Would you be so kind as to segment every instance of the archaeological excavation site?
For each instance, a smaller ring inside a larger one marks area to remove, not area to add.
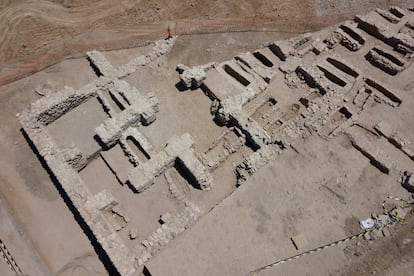
[[[55,275],[59,276],[136,275],[155,276],[178,275],[414,275],[414,3],[409,1],[384,1],[346,4],[333,1],[306,1],[302,4],[285,1],[264,3],[207,4],[203,1],[177,2],[176,10],[163,1],[142,2],[125,0],[121,11],[108,1],[21,1],[0,3],[0,19],[10,23],[0,42],[1,143],[0,206],[0,275]],[[20,30],[22,24],[29,24],[28,33],[9,35]],[[96,8],[108,9],[108,14],[97,14]],[[27,8],[30,18],[18,15]],[[60,25],[52,27],[43,22],[49,21]],[[131,15],[149,18],[140,21]]]

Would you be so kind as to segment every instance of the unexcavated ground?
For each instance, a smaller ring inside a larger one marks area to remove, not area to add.
[[[258,0],[236,1],[179,1],[155,0],[151,1],[133,0],[112,1],[108,0],[98,0],[82,1],[72,0],[62,1],[2,0],[0,4],[0,63],[4,65],[0,69],[0,84],[6,84],[44,69],[65,59],[82,56],[89,50],[96,48],[103,50],[129,48],[144,45],[149,41],[166,37],[168,25],[174,34],[180,35],[237,31],[259,30],[291,32],[304,32],[319,29],[349,18],[358,13],[364,13],[374,8],[384,8],[390,5],[411,5],[410,0],[353,1],[338,1],[334,0],[324,1],[317,0],[295,1],[266,1]]]
[[[410,193],[400,185],[402,172],[412,170],[414,162],[413,65],[413,11],[393,9],[374,12],[312,34],[284,32],[256,32],[213,33],[178,36],[173,45],[165,40],[136,48],[88,53],[88,57],[65,60],[32,75],[1,87],[0,114],[3,120],[0,133],[1,164],[3,169],[0,178],[0,207],[9,206],[15,219],[0,227],[1,238],[7,245],[23,272],[38,271],[55,275],[115,275],[116,271],[124,275],[201,275],[243,275],[261,266],[360,232],[358,221],[382,212],[381,203],[388,195],[410,199]],[[245,1],[240,4],[211,2],[145,3],[155,9],[135,9],[134,1],[122,1],[122,10],[105,1],[6,2],[2,4],[5,15],[19,17],[19,11],[26,3],[32,16],[42,14],[41,20],[61,22],[38,36],[43,39],[55,31],[61,34],[52,38],[59,42],[87,31],[163,20],[213,18],[259,15],[263,16],[294,15],[303,9],[312,10],[308,16],[312,18],[356,13],[357,5],[351,3],[336,5],[315,1],[298,4],[272,3],[261,4]],[[413,218],[408,213],[405,224],[392,227],[387,235],[370,240],[354,240],[263,271],[258,275],[409,275],[413,269]],[[34,43],[20,51],[8,48],[18,39],[7,33],[7,42],[1,50],[9,53],[7,62],[15,62],[29,57],[43,48]],[[217,62],[206,70],[206,78],[200,87],[185,88],[184,73],[200,73],[195,66]],[[297,251],[290,237],[303,234],[308,242]],[[9,267],[0,258],[0,275],[10,275]],[[105,9],[85,20],[92,7]],[[369,2],[358,5],[358,13],[373,5]],[[372,20],[390,29],[368,27]],[[181,72],[175,68],[180,63],[190,67]],[[111,121],[123,126],[118,135]],[[44,47],[55,47],[54,41],[48,40]],[[6,222],[11,213],[0,213]],[[72,101],[62,101],[67,94]],[[17,228],[22,234],[11,233]],[[66,19],[69,10],[73,16]]]

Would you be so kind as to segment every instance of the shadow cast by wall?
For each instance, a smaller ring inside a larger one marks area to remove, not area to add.
[[[100,260],[103,264],[105,268],[109,275],[120,276],[120,274],[115,267],[109,257],[104,250],[97,240],[92,231],[82,217],[77,209],[73,204],[73,203],[66,193],[54,174],[48,166],[46,162],[43,158],[39,153],[37,149],[23,128],[20,130],[25,139],[32,150],[36,155],[42,166],[47,172],[51,180],[55,186],[59,193],[62,198],[72,213],[75,219],[89,240]]]

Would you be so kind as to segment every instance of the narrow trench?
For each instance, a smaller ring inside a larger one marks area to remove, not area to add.
[[[346,86],[346,82],[336,76],[332,73],[326,69],[318,65],[316,66],[324,73],[325,77],[329,79],[332,82],[342,87],[344,87]]]
[[[390,13],[391,13],[395,16],[399,18],[401,18],[405,15],[403,14],[398,10],[396,8],[392,7],[391,9],[390,7],[390,11],[389,9]]]
[[[138,158],[140,158],[144,157],[144,159],[148,160],[152,159],[142,147],[140,143],[132,136],[128,136],[127,139],[126,139],[129,145],[133,150],[136,155],[138,155]]]
[[[403,66],[404,64],[397,58],[391,54],[383,51],[382,50],[377,48],[375,48],[371,49],[380,55],[388,59],[399,66]]]
[[[347,65],[342,62],[339,61],[333,58],[329,57],[327,59],[328,62],[341,71],[347,74],[352,76],[352,77],[356,78],[360,75],[357,72]]]
[[[109,95],[112,100],[116,105],[119,109],[121,111],[125,110],[125,107],[118,99],[111,91],[108,91]]]
[[[99,69],[92,61],[88,56],[88,58],[89,64],[93,70],[97,77],[99,77],[103,76],[103,75]]]
[[[240,83],[245,86],[248,86],[250,83],[250,81],[249,81],[236,71],[230,66],[227,64],[226,63],[223,67],[224,71],[233,78]]]
[[[261,63],[267,67],[271,67],[275,66],[273,64],[269,59],[259,52],[254,52],[253,54],[255,58],[259,60]]]
[[[286,61],[286,57],[283,53],[279,47],[274,44],[269,45],[268,47],[274,55],[280,59],[282,61]]]
[[[182,161],[177,158],[174,164],[174,167],[177,171],[190,185],[196,189],[201,189],[201,187],[199,186],[197,181],[193,174],[186,168]]]
[[[342,30],[354,39],[360,44],[363,45],[365,43],[365,39],[364,39],[358,34],[349,27],[345,25],[341,25],[339,28]]]
[[[387,97],[392,101],[398,104],[399,106],[402,102],[401,99],[400,99],[396,96],[390,91],[371,79],[368,78],[364,80],[368,85],[374,88],[378,91],[382,93],[383,95]]]

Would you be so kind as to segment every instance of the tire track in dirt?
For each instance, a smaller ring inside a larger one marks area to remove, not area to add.
[[[50,24],[50,29],[56,29],[60,26],[64,26],[66,28],[78,28],[83,29],[92,23],[97,21],[110,15],[119,13],[119,6],[114,4],[114,2],[107,0],[99,2],[91,6],[69,9],[57,4],[43,0],[31,0],[20,3],[13,4],[0,11],[0,26],[5,26],[0,29],[0,54],[1,52],[4,56],[5,46],[9,44],[12,38],[19,33],[14,32],[25,19],[35,19],[38,21]],[[32,36],[36,36],[35,32]]]

